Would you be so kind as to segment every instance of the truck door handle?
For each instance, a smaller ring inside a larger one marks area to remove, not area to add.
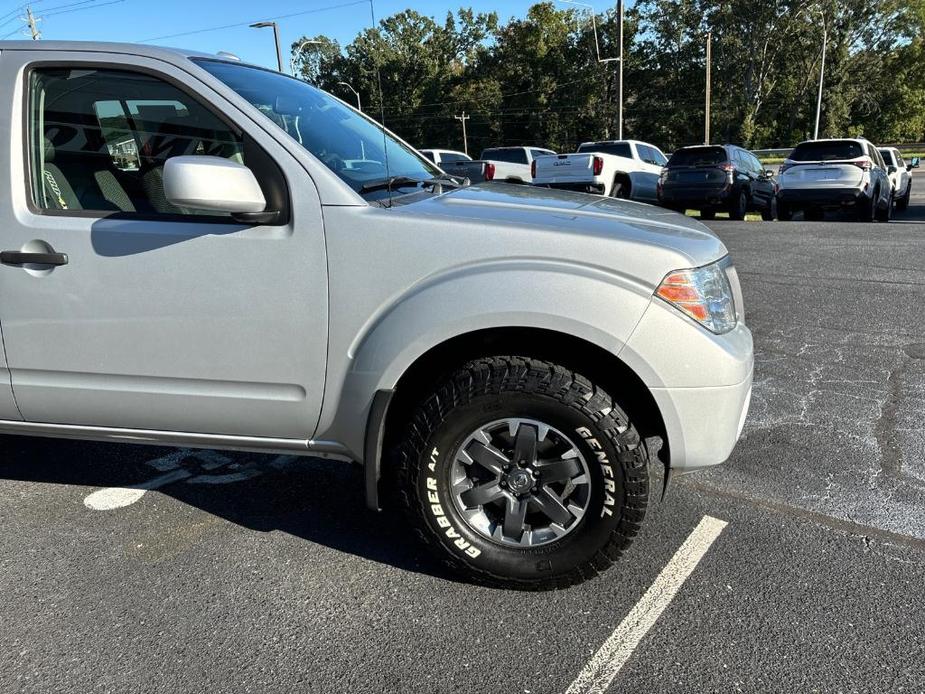
[[[59,266],[68,264],[68,257],[65,253],[47,252],[33,252],[11,251],[8,250],[0,252],[0,263],[10,265],[19,265],[30,264]]]

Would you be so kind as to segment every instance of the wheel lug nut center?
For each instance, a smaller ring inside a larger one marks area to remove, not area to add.
[[[535,479],[533,475],[529,470],[518,468],[513,470],[504,477],[504,480],[511,491],[517,494],[522,494],[532,489],[535,483]]]

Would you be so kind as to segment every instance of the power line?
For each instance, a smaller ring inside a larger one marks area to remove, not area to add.
[[[110,1],[101,3],[86,7],[79,7],[75,9],[69,9],[51,13],[49,14],[44,14],[43,17],[46,18],[63,14],[76,12],[84,10],[88,10],[95,9],[109,5],[119,4],[127,0],[112,0]],[[87,2],[92,2],[96,3],[97,0],[85,0],[85,2],[77,3],[73,3],[76,5],[84,4]]]
[[[34,40],[40,38],[40,33],[35,26],[36,22],[58,15],[92,9],[125,2],[127,0],[112,0],[100,3],[99,0],[79,0],[75,2],[49,7],[41,17],[35,17],[32,13],[31,6],[46,0],[37,0],[24,7],[27,17],[19,17],[20,21],[25,21],[31,33]],[[8,38],[21,31],[21,26],[0,37],[0,40]],[[0,26],[9,22],[10,20],[5,21]]]
[[[248,21],[225,25],[199,29],[145,39],[138,41],[138,43],[144,43],[186,36],[202,33],[246,26],[253,24],[255,20]],[[368,3],[368,0],[354,0],[354,1],[337,5],[333,5],[319,8],[262,19],[260,21],[274,21],[323,12],[336,9],[340,9]]]
[[[78,2],[68,3],[63,5],[59,5],[52,7],[44,9],[43,13],[53,12],[53,11],[77,6],[80,5],[84,5],[97,2],[99,0],[81,0]]]

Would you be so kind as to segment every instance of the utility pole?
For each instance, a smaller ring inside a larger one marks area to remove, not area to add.
[[[468,148],[466,128],[466,121],[471,118],[464,112],[460,115],[455,115],[453,118],[460,121],[462,125],[462,131],[464,143],[464,153],[468,156]]]
[[[705,118],[705,126],[704,145],[710,145],[710,139],[711,105],[711,55],[712,33],[708,31],[707,35],[706,52],[706,87]]]
[[[623,90],[624,40],[623,23],[624,15],[623,0],[617,0],[617,7],[619,32],[619,55],[618,59],[619,63],[618,74],[618,139],[623,140]]]
[[[27,23],[32,35],[32,40],[36,40],[40,39],[41,35],[37,28],[36,24],[38,20],[34,16],[32,12],[31,7],[27,6],[26,9],[26,16],[25,20]]]

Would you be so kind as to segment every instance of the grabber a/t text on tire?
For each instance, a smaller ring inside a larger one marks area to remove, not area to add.
[[[397,450],[399,495],[421,536],[448,564],[480,582],[513,587],[543,589],[569,586],[594,576],[610,566],[630,544],[642,524],[648,497],[648,454],[633,424],[611,394],[577,373],[550,362],[514,356],[502,356],[471,361],[445,379],[418,407]]]

